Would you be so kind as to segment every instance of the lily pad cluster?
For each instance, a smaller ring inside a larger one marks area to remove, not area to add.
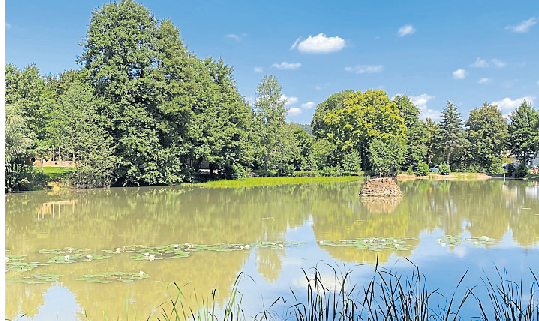
[[[39,250],[39,253],[44,254],[61,254],[68,255],[78,253],[85,251],[89,251],[89,249],[83,249],[67,247],[66,248],[60,249],[43,249]]]
[[[56,256],[49,259],[47,263],[52,263],[69,264],[79,262],[89,262],[95,260],[105,259],[111,257],[106,255],[92,254],[85,255],[81,254],[74,254],[72,255]]]
[[[463,241],[463,240],[457,237],[451,235],[447,235],[443,237],[442,237],[437,240],[437,242],[441,244],[441,246],[445,247],[446,246],[457,246],[462,245]]]
[[[381,238],[374,237],[372,238],[361,238],[349,240],[330,241],[326,240],[321,240],[319,245],[332,246],[351,246],[361,250],[379,251],[386,250],[408,250],[409,248],[406,244],[406,238]]]
[[[138,273],[118,272],[108,272],[96,274],[85,274],[83,278],[76,279],[78,280],[95,283],[100,283],[123,282],[133,282],[134,280],[138,280],[148,278],[150,276],[142,271]]]
[[[29,284],[39,284],[57,281],[61,275],[59,274],[54,274],[36,273],[38,274],[34,274],[20,278],[6,278],[5,281],[8,282],[26,283]]]
[[[25,255],[6,255],[5,258],[5,272],[12,271],[19,271],[24,272],[29,271],[35,268],[40,265],[45,265],[38,262],[32,262],[28,263],[24,262],[23,263]]]
[[[134,245],[133,246],[129,246],[115,247],[113,250],[107,249],[101,251],[111,254],[128,253],[138,252],[148,248],[147,246],[139,245]]]
[[[495,243],[495,239],[491,238],[487,236],[475,237],[466,238],[466,239],[453,236],[449,235],[447,235],[443,237],[438,239],[437,242],[441,244],[441,246],[456,246],[463,245],[464,241],[471,242],[473,246],[493,245]]]
[[[492,245],[495,243],[495,239],[491,238],[487,236],[482,236],[480,237],[475,237],[467,238],[466,241],[472,242],[472,245],[477,246],[488,245]]]

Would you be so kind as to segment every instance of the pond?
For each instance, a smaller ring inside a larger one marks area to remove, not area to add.
[[[214,301],[221,310],[235,288],[241,293],[244,312],[249,318],[269,307],[280,295],[288,301],[281,306],[289,306],[295,302],[292,293],[299,299],[306,296],[307,278],[317,266],[326,285],[335,283],[334,270],[340,275],[350,270],[351,283],[363,288],[373,277],[375,268],[389,270],[407,277],[417,267],[424,277],[427,288],[449,296],[456,292],[459,301],[463,291],[455,288],[466,272],[461,290],[476,286],[477,295],[485,294],[484,283],[486,279],[499,280],[499,272],[504,278],[525,283],[531,280],[530,268],[539,275],[539,191],[534,182],[493,180],[483,181],[417,181],[398,182],[405,196],[395,199],[361,199],[357,196],[362,182],[291,185],[237,189],[213,189],[198,187],[151,187],[31,192],[5,195],[6,293],[5,310],[7,319],[30,320],[93,320],[156,319],[178,294],[173,282],[182,290],[182,303],[195,309],[203,302]],[[470,305],[469,314],[479,313]],[[240,273],[239,286],[233,287]],[[218,289],[213,301],[212,289]]]

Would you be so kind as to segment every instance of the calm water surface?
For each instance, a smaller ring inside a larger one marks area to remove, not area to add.
[[[37,273],[62,274],[57,282],[40,284],[6,282],[6,318],[24,320],[105,320],[126,319],[126,302],[130,319],[158,318],[159,306],[175,297],[177,292],[170,284],[176,281],[185,295],[185,304],[195,306],[194,294],[203,299],[216,287],[219,291],[216,300],[221,307],[225,304],[239,273],[244,272],[240,285],[246,315],[252,315],[268,307],[279,295],[289,298],[291,289],[300,297],[305,294],[306,281],[302,269],[309,273],[314,266],[319,266],[327,282],[331,283],[333,273],[326,262],[339,272],[352,269],[353,284],[363,285],[373,277],[376,259],[381,267],[405,274],[413,269],[407,258],[416,264],[426,277],[428,287],[450,295],[466,270],[465,286],[481,285],[485,277],[496,278],[495,266],[506,269],[510,280],[530,280],[529,267],[539,273],[539,206],[538,189],[532,182],[491,180],[487,181],[417,181],[399,182],[404,198],[390,201],[364,201],[357,197],[361,182],[317,185],[313,184],[241,189],[218,189],[174,187],[113,188],[106,190],[82,190],[54,192],[34,192],[6,195],[6,255],[26,255],[24,262],[47,262],[54,254],[39,254],[40,249],[80,248],[89,249],[83,253],[102,254],[117,247],[136,245],[157,246],[188,243],[201,244],[299,241],[302,245],[276,249],[253,248],[228,252],[198,251],[185,258],[136,262],[129,253],[112,254],[108,259],[68,264],[48,264],[26,272],[8,271],[5,278],[21,278]],[[379,252],[319,244],[323,240],[345,240],[368,237],[392,237],[407,238],[404,249],[383,250]],[[150,278],[127,283],[93,283],[77,280],[85,274],[144,271]],[[487,236],[495,241],[488,245],[474,245],[465,238]],[[456,236],[463,241],[459,246],[450,246],[439,240],[446,235]]]

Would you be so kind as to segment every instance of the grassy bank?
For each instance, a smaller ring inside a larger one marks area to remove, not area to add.
[[[223,180],[209,181],[205,183],[186,184],[190,186],[198,186],[210,188],[240,188],[245,187],[268,186],[278,186],[288,184],[324,183],[343,182],[348,182],[362,180],[364,177],[354,176],[346,176],[342,177],[258,177],[233,180]]]

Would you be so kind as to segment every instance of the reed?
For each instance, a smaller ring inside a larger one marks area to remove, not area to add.
[[[312,267],[312,272],[302,269],[306,282],[306,293],[297,293],[291,289],[291,295],[288,300],[283,296],[279,297],[266,309],[248,319],[256,320],[344,321],[359,320],[378,321],[383,320],[430,321],[434,320],[447,321],[462,320],[461,312],[467,309],[476,310],[478,315],[472,319],[500,321],[505,320],[539,321],[539,303],[535,297],[539,286],[537,278],[532,270],[533,281],[528,292],[522,282],[507,281],[507,272],[502,273],[497,269],[500,282],[494,282],[486,277],[482,279],[484,287],[461,288],[467,272],[460,279],[450,297],[446,297],[436,289],[429,291],[424,274],[420,273],[419,268],[410,262],[413,266],[412,274],[407,276],[379,267],[376,262],[374,277],[363,287],[350,283],[352,270],[341,272],[329,265],[333,272],[334,280],[327,285],[318,266]],[[172,308],[169,313],[162,308],[162,315],[158,320],[172,321],[247,320],[242,305],[242,295],[238,290],[241,278],[245,276],[242,272],[235,281],[230,298],[224,309],[216,313],[215,289],[207,300],[197,301],[197,311],[184,307],[182,298],[185,298],[180,288],[174,283],[177,293],[176,299],[172,301]],[[487,290],[488,299],[480,298],[477,289]],[[466,311],[467,318],[471,311]]]

